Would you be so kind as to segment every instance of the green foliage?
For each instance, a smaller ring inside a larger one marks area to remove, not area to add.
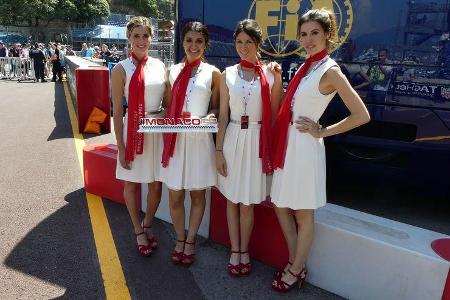
[[[25,1],[15,0],[0,0],[0,25],[28,26],[44,26],[53,20],[61,20],[67,22],[71,22],[88,23],[94,20],[109,16],[110,10],[110,2],[113,11],[117,13],[141,15],[151,17],[168,20],[174,20],[174,0],[73,0],[29,0]]]
[[[4,25],[29,26],[39,26],[43,22],[47,23],[52,20],[60,20],[72,22],[89,22],[98,18],[109,16],[109,2],[106,0],[29,0],[25,1],[9,0],[1,0],[0,5],[0,24]]]

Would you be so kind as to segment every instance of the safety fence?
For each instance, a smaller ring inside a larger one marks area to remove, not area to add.
[[[25,59],[17,57],[2,57],[0,60],[0,79],[5,79],[22,81],[27,80],[35,80],[35,75],[33,61],[30,59]]]

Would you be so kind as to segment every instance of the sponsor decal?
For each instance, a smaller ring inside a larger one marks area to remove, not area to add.
[[[204,118],[192,116],[193,117],[171,118],[167,117],[143,118],[140,119],[139,128],[138,132],[146,133],[147,132],[209,132],[218,133],[218,125],[217,118],[213,117],[206,117]]]
[[[443,99],[450,100],[450,87],[442,87],[441,90],[441,96]]]
[[[315,9],[326,8],[334,12],[337,18],[338,30],[338,43],[334,45],[333,50],[338,48],[341,44],[345,42],[350,33],[353,22],[353,9],[350,0],[302,0],[254,0],[252,3],[248,12],[248,18],[255,19],[261,27],[263,35],[264,42],[260,50],[267,55],[274,57],[285,57],[291,55],[295,55],[306,56],[306,52],[301,47],[297,41],[297,24],[300,15],[310,9]]]

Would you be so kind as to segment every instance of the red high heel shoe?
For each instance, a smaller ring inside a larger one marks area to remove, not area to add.
[[[193,264],[195,260],[195,253],[189,254],[185,254],[183,250],[183,257],[181,261],[182,264],[186,266],[189,266]],[[188,242],[186,239],[185,244],[191,245],[195,245],[195,241],[191,242]]]
[[[285,282],[281,279],[277,279],[272,282],[272,287],[275,291],[282,292],[287,292],[297,283],[299,286],[299,288],[302,288],[304,284],[307,273],[306,269],[304,267],[298,274],[294,274],[289,268],[287,272],[294,277],[296,277],[296,281],[295,281],[291,284],[289,284]]]
[[[171,254],[171,259],[174,264],[179,264],[181,263],[184,256],[184,254],[183,256],[184,246],[185,240],[177,240],[177,243],[183,243],[183,250],[181,251],[173,250],[173,252]]]
[[[249,263],[240,263],[240,275],[245,276],[250,274],[251,272],[251,262],[247,262]],[[248,252],[240,252],[242,256],[242,254],[248,254]]]
[[[284,269],[280,269],[282,270],[279,270],[275,272],[274,273],[274,279],[281,279],[281,278],[285,273]],[[292,264],[289,260],[287,264],[289,266],[291,266]]]
[[[155,237],[154,235],[152,238],[148,238],[147,236],[148,242],[148,243],[151,247],[153,251],[154,250],[156,249],[158,245],[158,241]],[[142,222],[142,226],[145,232],[147,233],[146,229],[150,229],[152,228],[151,224],[150,226],[144,226],[143,220]]]
[[[141,256],[147,257],[151,256],[152,252],[152,250],[150,246],[149,245],[145,245],[141,244],[138,243],[138,251]],[[142,235],[146,233],[143,231],[134,235],[137,236],[135,237]]]
[[[229,262],[227,266],[228,274],[234,277],[240,276],[240,270],[241,264],[239,263],[236,265],[234,265]],[[234,253],[242,253],[239,251],[231,251],[232,255]]]

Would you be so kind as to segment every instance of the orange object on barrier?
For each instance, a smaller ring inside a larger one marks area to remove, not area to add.
[[[76,69],[76,101],[79,130],[85,129],[86,124],[91,113],[95,106],[106,114],[106,120],[100,126],[100,133],[111,133],[111,121],[110,123],[111,108],[109,94],[109,72],[107,67],[98,67],[81,67]]]
[[[254,226],[249,245],[249,250],[251,257],[259,260],[266,264],[276,268],[280,268],[284,267],[288,260],[288,249],[283,234],[272,205],[270,201],[266,200],[260,204],[254,206]],[[226,214],[226,203],[227,199],[223,196],[217,188],[211,188],[211,195],[210,220],[209,238],[217,243],[230,247],[229,237]]]
[[[107,114],[100,109],[94,106],[93,110],[91,112],[84,128],[83,132],[88,133],[94,133],[99,134],[101,131],[101,127],[100,129],[101,124],[106,120]]]
[[[124,181],[117,179],[115,175],[117,155],[118,151],[116,145],[108,144],[98,144],[94,145],[86,145],[83,149],[83,162],[85,191],[125,205],[125,201],[123,195],[124,185]],[[141,190],[139,184],[137,195],[138,207],[141,208]]]

